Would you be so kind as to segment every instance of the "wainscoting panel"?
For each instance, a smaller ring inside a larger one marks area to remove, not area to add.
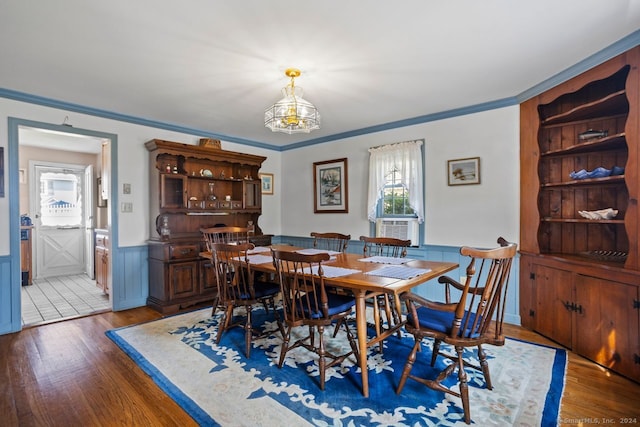
[[[460,247],[432,245],[425,245],[418,247],[410,247],[406,257],[417,259],[451,262],[459,264],[459,269],[446,273],[450,277],[458,281],[464,275],[469,259],[460,255]],[[505,321],[511,324],[520,325],[519,304],[519,288],[518,284],[519,270],[519,257],[515,258],[509,280],[509,287],[507,295]],[[437,278],[415,287],[414,292],[426,298],[437,301],[444,301],[443,287],[437,283]],[[313,241],[312,237],[286,236],[276,236],[271,240],[274,244],[279,243],[302,247],[313,247]],[[362,243],[358,240],[351,240],[348,245],[347,252],[354,253],[362,253]]]
[[[0,334],[10,333],[19,330],[20,324],[20,318],[17,316],[13,316],[16,304],[13,297],[12,299],[13,288],[12,284],[20,279],[11,275],[11,256],[1,256],[0,259]],[[17,318],[17,324],[13,322]]]
[[[148,246],[125,247],[119,247],[117,253],[117,259],[113,259],[112,277],[112,284],[120,283],[124,286],[118,286],[112,285],[113,293],[113,310],[116,311],[128,309],[146,305],[146,300],[148,296],[149,287],[148,256]]]

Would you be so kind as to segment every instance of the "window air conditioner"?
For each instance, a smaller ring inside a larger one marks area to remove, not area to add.
[[[380,218],[376,220],[376,237],[387,237],[405,240],[411,240],[413,246],[419,246],[419,225],[417,219],[384,219]]]

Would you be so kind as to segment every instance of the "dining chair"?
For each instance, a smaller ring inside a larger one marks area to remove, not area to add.
[[[407,240],[385,237],[376,237],[360,236],[359,240],[363,243],[363,255],[366,257],[377,256],[397,258],[404,258],[407,254],[407,248],[411,246],[411,240]],[[400,324],[402,320],[400,310],[401,308],[398,303],[390,300],[388,294],[384,293],[380,293],[368,301],[373,304],[373,312],[376,335],[379,336],[383,331],[382,321],[381,313],[385,314],[388,329]],[[382,340],[379,344],[379,349],[382,353],[383,345]],[[402,335],[398,330],[398,338]]]
[[[260,304],[266,307],[272,306],[280,332],[284,331],[278,312],[275,308],[275,299],[281,290],[277,283],[256,281],[248,260],[248,252],[255,247],[250,243],[231,244],[227,243],[213,243],[212,250],[218,290],[219,305],[224,307],[224,314],[218,325],[218,330],[216,338],[216,345],[220,342],[224,333],[232,327],[243,327],[245,331],[245,357],[250,358],[251,343],[254,336],[263,336],[274,331],[262,332],[252,326],[252,312],[255,305]],[[234,320],[234,309],[238,307],[244,307],[246,314],[243,319]]]
[[[248,228],[244,227],[228,226],[221,227],[209,227],[200,229],[208,251],[211,251],[211,246],[216,243],[244,243],[248,242]]]
[[[338,320],[347,316],[355,305],[355,300],[353,296],[327,292],[326,288],[322,262],[330,259],[330,255],[326,253],[308,255],[290,251],[276,250],[272,248],[272,252],[277,274],[280,284],[285,327],[284,340],[281,349],[278,367],[282,368],[287,353],[295,348],[302,347],[318,355],[318,364],[320,375],[320,389],[324,391],[326,370],[340,364],[348,357],[353,354],[357,359],[359,354],[356,340],[346,321],[341,323],[345,328],[351,351],[341,355],[336,355],[326,350],[324,333],[326,328]],[[291,335],[293,328],[308,326],[308,334],[302,338],[298,339],[292,344]],[[316,345],[316,331],[319,339]]]
[[[211,260],[213,266],[213,259],[212,248],[215,243],[229,243],[248,242],[248,229],[242,227],[228,226],[220,224],[222,226],[216,226],[203,228],[199,229],[203,237],[203,241],[205,242],[206,252],[200,255]],[[217,309],[223,307],[220,303],[220,299],[217,295],[213,300],[211,316],[215,316]]]
[[[316,232],[311,232],[310,235],[314,238],[313,243],[313,247],[315,248],[339,252],[345,252],[347,248],[351,236],[349,235],[333,232],[322,233]]]
[[[516,254],[517,245],[501,237],[497,240],[500,246],[494,249],[477,249],[465,246],[461,248],[460,255],[470,258],[463,284],[447,276],[441,276],[437,281],[444,286],[444,302],[430,301],[413,293],[402,294],[401,298],[406,304],[408,313],[405,327],[408,332],[414,335],[415,341],[404,368],[396,392],[400,394],[408,377],[430,388],[456,396],[462,400],[465,421],[468,425],[471,421],[466,368],[482,371],[487,389],[491,390],[492,386],[487,358],[482,345],[487,344],[499,346],[504,345],[505,339],[502,328],[505,311],[505,300],[512,261]],[[434,367],[438,356],[442,356],[454,361],[445,367],[435,379],[423,378],[410,374],[424,338],[432,338],[434,342],[430,363]],[[441,383],[457,369],[458,374],[459,393]],[[466,347],[476,347],[479,365],[462,356]],[[442,342],[451,345],[455,350],[455,354],[441,349]],[[460,295],[454,299],[452,295],[453,289]]]

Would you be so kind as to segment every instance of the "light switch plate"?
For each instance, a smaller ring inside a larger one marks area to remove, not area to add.
[[[131,194],[131,184],[129,183],[123,183],[123,194]]]
[[[133,211],[133,204],[130,202],[122,202],[121,205],[121,212],[125,213],[129,213]]]

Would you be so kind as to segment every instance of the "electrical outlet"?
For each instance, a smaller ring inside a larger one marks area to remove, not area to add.
[[[121,212],[125,213],[129,213],[133,211],[133,204],[130,202],[122,202],[121,205]]]

